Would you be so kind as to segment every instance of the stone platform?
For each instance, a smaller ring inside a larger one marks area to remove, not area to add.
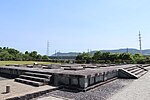
[[[81,65],[75,64],[77,65],[71,64],[73,65],[63,65],[58,69],[59,68],[54,69],[36,68],[18,67],[12,66],[6,66],[0,67],[0,73],[3,73],[18,77],[21,76],[20,78],[17,78],[18,82],[26,83],[32,85],[33,85],[38,82],[33,82],[41,80],[40,81],[44,78],[40,78],[44,76],[43,75],[51,76],[47,82],[49,84],[55,86],[65,86],[63,87],[68,88],[75,89],[85,91],[88,89],[92,88],[99,85],[100,84],[111,81],[118,77],[118,70],[122,68],[126,69],[127,68],[131,67],[131,68],[136,66],[138,65],[129,65],[131,64],[125,65],[117,65],[113,66],[109,65],[103,66],[105,65]],[[28,75],[25,73],[30,73],[30,76],[26,76]],[[41,86],[44,85],[43,83]],[[19,79],[22,78],[24,79]],[[39,76],[40,73],[40,77]],[[37,76],[38,74],[38,78]],[[39,84],[41,84],[40,82]]]
[[[44,93],[45,94],[51,91],[58,89],[58,87],[51,86],[47,85],[39,87],[35,87],[28,85],[23,84],[16,82],[14,82],[14,79],[7,79],[5,80],[1,80],[0,83],[0,100],[28,100],[32,98],[40,96]],[[5,93],[6,91],[6,86],[9,85],[10,87],[10,93]],[[27,98],[25,99],[22,98]]]

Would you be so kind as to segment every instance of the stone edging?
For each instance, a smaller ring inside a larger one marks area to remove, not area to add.
[[[60,88],[61,87],[57,87],[57,88],[45,90],[41,91],[28,94],[23,95],[18,97],[14,97],[6,99],[7,100],[27,100],[35,98],[43,95],[47,93],[51,92]]]

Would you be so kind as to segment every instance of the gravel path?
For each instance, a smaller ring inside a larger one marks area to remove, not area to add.
[[[110,98],[108,99],[111,100],[150,100],[150,70],[149,72],[137,80],[136,80],[130,85],[126,88],[124,89],[120,92],[116,94]]]
[[[39,98],[41,98],[51,96],[56,95],[54,96],[59,96],[71,99],[80,100],[105,100],[109,98],[111,96],[115,94],[120,90],[121,90],[128,85],[134,81],[135,80],[125,79],[118,79],[114,81],[98,87],[94,89],[90,90],[86,92],[72,92],[68,91],[65,89],[53,91]],[[38,100],[36,99],[38,98],[34,99],[34,100]]]

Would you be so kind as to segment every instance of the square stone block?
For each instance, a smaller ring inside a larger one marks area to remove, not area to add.
[[[78,85],[78,78],[73,78],[75,77],[71,78],[71,85]]]
[[[90,85],[94,84],[94,77],[90,77]]]
[[[82,77],[83,78],[79,78],[79,84],[81,88],[85,88],[88,87],[88,78]]]
[[[95,82],[99,82],[103,81],[103,76],[101,75],[95,77]]]

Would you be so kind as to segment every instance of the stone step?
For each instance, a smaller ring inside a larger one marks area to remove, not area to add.
[[[117,77],[124,78],[132,78],[136,79],[140,77],[146,73],[147,71],[147,70],[139,66],[134,66],[130,67],[121,69],[120,68],[118,74],[119,76]]]
[[[129,72],[134,73],[140,70],[144,70],[140,68],[136,68],[138,69],[135,69]]]
[[[134,73],[136,75],[137,75],[145,71],[146,70],[141,69],[143,70],[140,70]]]
[[[136,67],[138,66],[131,66],[129,67],[124,68],[122,69],[126,69],[126,70],[131,68],[131,69]]]
[[[37,77],[45,78],[50,79],[50,78],[52,75],[47,74],[35,73],[29,72],[25,72],[24,75],[32,76]]]
[[[44,84],[44,83],[33,81],[25,79],[20,78],[16,78],[15,81],[18,82],[30,85],[38,87],[41,86],[45,85]]]
[[[132,73],[123,68],[124,69],[119,69],[118,72],[118,76],[119,78],[132,79],[137,79],[138,77]]]
[[[18,77],[25,79],[35,81],[46,83],[47,83],[51,80],[50,79],[37,77],[25,75],[21,75]]]
[[[147,73],[147,71],[144,71],[140,73],[136,76],[138,77],[142,77],[141,76]]]
[[[145,64],[147,65],[141,65],[144,67],[149,67],[150,65],[150,64]]]
[[[132,67],[129,68],[125,70],[130,71],[131,71],[135,69],[140,68],[136,66]]]

